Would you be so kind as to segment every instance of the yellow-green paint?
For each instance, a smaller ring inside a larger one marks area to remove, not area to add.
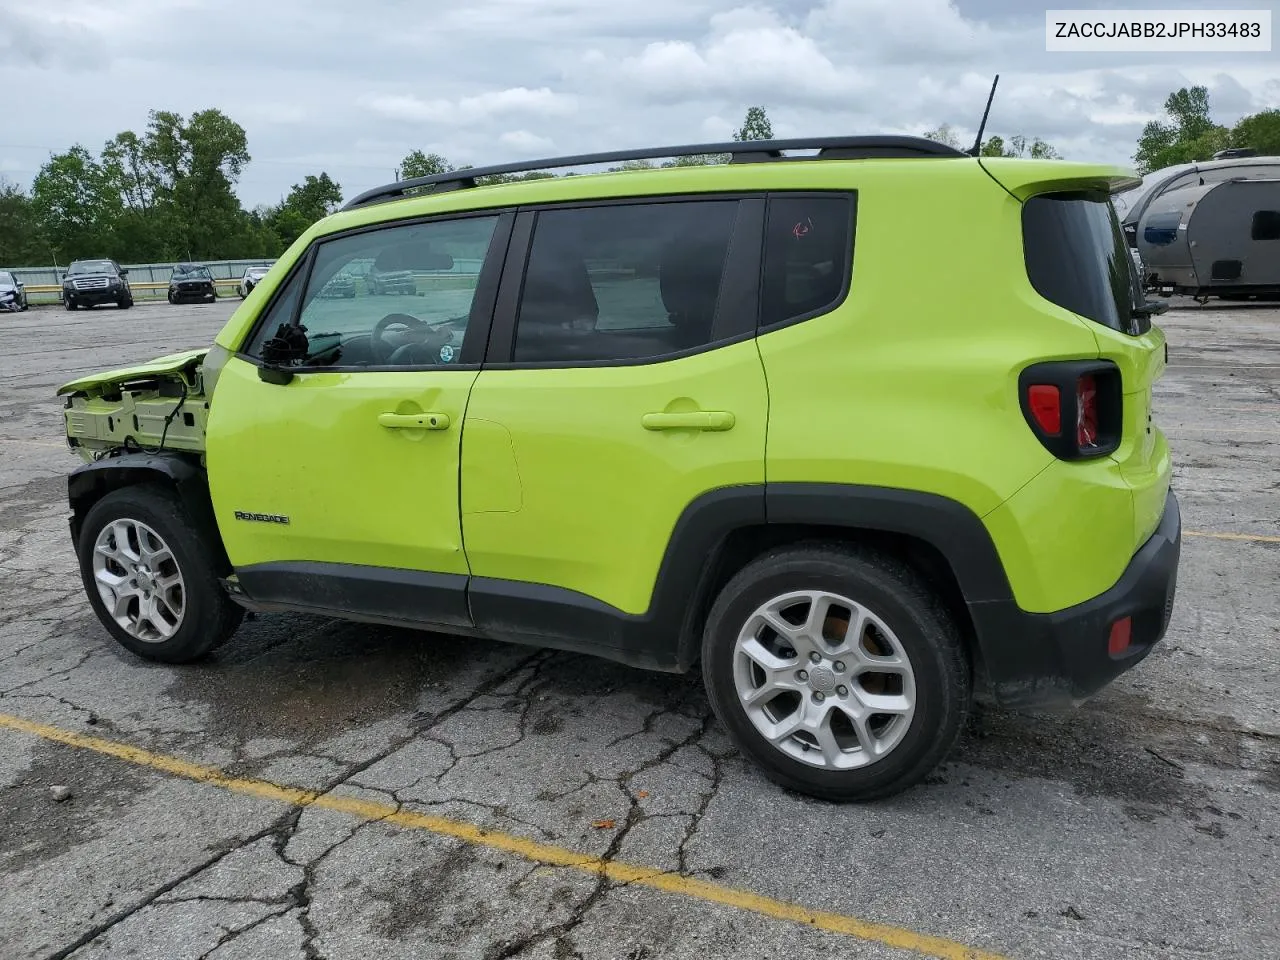
[[[463,574],[467,572],[460,531],[458,482],[461,424],[475,370],[335,372],[300,373],[287,385],[259,381],[255,365],[232,357],[221,372],[208,422],[207,466],[216,519],[229,557],[235,567],[278,561],[334,562]],[[446,414],[452,426],[445,430],[388,428],[378,421],[381,414],[426,413]],[[288,517],[288,524],[236,519],[236,511]]]
[[[60,386],[56,392],[59,396],[77,392],[91,390],[109,384],[151,376],[176,373],[202,359],[209,349],[205,347],[181,352],[157,358],[142,364],[97,373],[76,379]]]
[[[351,796],[316,792],[257,779],[234,777],[214,768],[102,738],[90,736],[0,712],[0,727],[103,755],[241,795],[297,807],[312,807],[344,814],[363,821],[377,821],[405,829],[423,831],[522,858],[533,863],[574,870],[622,884],[646,888],[743,911],[774,920],[801,924],[815,929],[943,960],[1002,960],[1001,956],[954,940],[782,900],[677,873],[598,856],[445,817]]]
[[[930,159],[724,165],[557,178],[424,195],[338,213],[312,226],[274,265],[217,335],[217,344],[234,352],[277,286],[316,238],[353,227],[460,211],[582,199],[736,191],[854,189],[858,200],[851,294],[831,313],[704,353],[659,363],[559,369],[301,374],[285,386],[260,383],[251,364],[229,360],[212,397],[207,453],[216,514],[233,564],[306,559],[478,575],[563,586],[636,614],[646,610],[675,520],[692,499],[718,487],[771,481],[869,484],[946,496],[983,517],[1023,609],[1055,611],[1111,587],[1158,520],[1172,469],[1166,440],[1146,423],[1152,385],[1163,369],[1164,338],[1158,329],[1136,339],[1111,331],[1042,299],[1031,286],[1023,262],[1021,200],[1039,191],[1070,188],[1116,189],[1134,180],[1124,168],[1057,161]],[[1043,449],[1023,420],[1016,389],[1019,370],[1039,360],[1112,358],[1121,368],[1126,407],[1124,442],[1114,456],[1088,463],[1063,464]],[[395,430],[384,415],[430,411],[450,417],[447,430]],[[654,429],[653,414],[709,414],[703,428]],[[288,525],[235,520],[236,511],[289,516]]]
[[[643,613],[648,607],[657,572],[677,518],[686,505],[705,491],[738,484],[763,483],[767,392],[756,343],[748,341],[660,364],[562,369],[482,370],[472,391],[467,417],[506,426],[509,441],[486,429],[482,444],[473,449],[467,432],[461,483],[469,492],[497,478],[503,496],[464,492],[463,533],[473,575],[560,586],[590,595],[628,613]],[[731,429],[646,429],[641,421],[652,413],[700,412],[733,414]],[[509,489],[514,481],[520,483],[520,509],[493,509],[515,501]]]

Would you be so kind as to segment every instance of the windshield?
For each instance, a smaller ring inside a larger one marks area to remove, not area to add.
[[[6,271],[0,271],[0,285],[17,285],[12,274]]]
[[[205,266],[180,265],[174,269],[174,278],[184,279],[197,278],[211,278],[210,270]]]
[[[68,270],[69,275],[99,274],[106,273],[112,274],[116,272],[113,262],[105,260],[95,260],[78,262],[71,264]]]

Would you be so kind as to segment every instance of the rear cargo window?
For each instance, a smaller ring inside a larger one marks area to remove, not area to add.
[[[1141,285],[1127,244],[1106,193],[1062,192],[1035,196],[1024,204],[1022,214],[1025,265],[1031,284],[1042,297],[1068,310],[1113,329],[1134,335],[1142,331],[1132,309],[1141,302]]]

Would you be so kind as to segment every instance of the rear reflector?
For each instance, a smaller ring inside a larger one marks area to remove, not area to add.
[[[1077,381],[1077,448],[1083,451],[1098,445],[1098,414],[1096,381],[1093,375],[1086,374],[1079,377]]]
[[[1131,644],[1132,624],[1132,618],[1127,616],[1111,624],[1108,647],[1111,656],[1118,656],[1126,652]]]
[[[1045,434],[1051,436],[1059,436],[1061,429],[1061,408],[1059,388],[1055,385],[1035,384],[1028,388],[1028,403],[1033,417]]]

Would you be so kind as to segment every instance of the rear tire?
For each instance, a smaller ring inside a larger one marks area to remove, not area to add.
[[[838,544],[814,543],[773,550],[748,564],[722,589],[707,618],[702,647],[702,674],[713,710],[738,746],[771,779],[785,788],[830,801],[866,801],[898,794],[925,778],[951,750],[962,728],[972,698],[971,668],[958,628],[940,600],[907,565],[872,551]]]
[[[195,661],[230,638],[242,620],[245,612],[228,597],[218,581],[212,550],[197,537],[176,493],[156,483],[114,490],[96,503],[85,515],[77,546],[82,580],[93,610],[115,640],[135,654],[148,659],[171,663]]]

